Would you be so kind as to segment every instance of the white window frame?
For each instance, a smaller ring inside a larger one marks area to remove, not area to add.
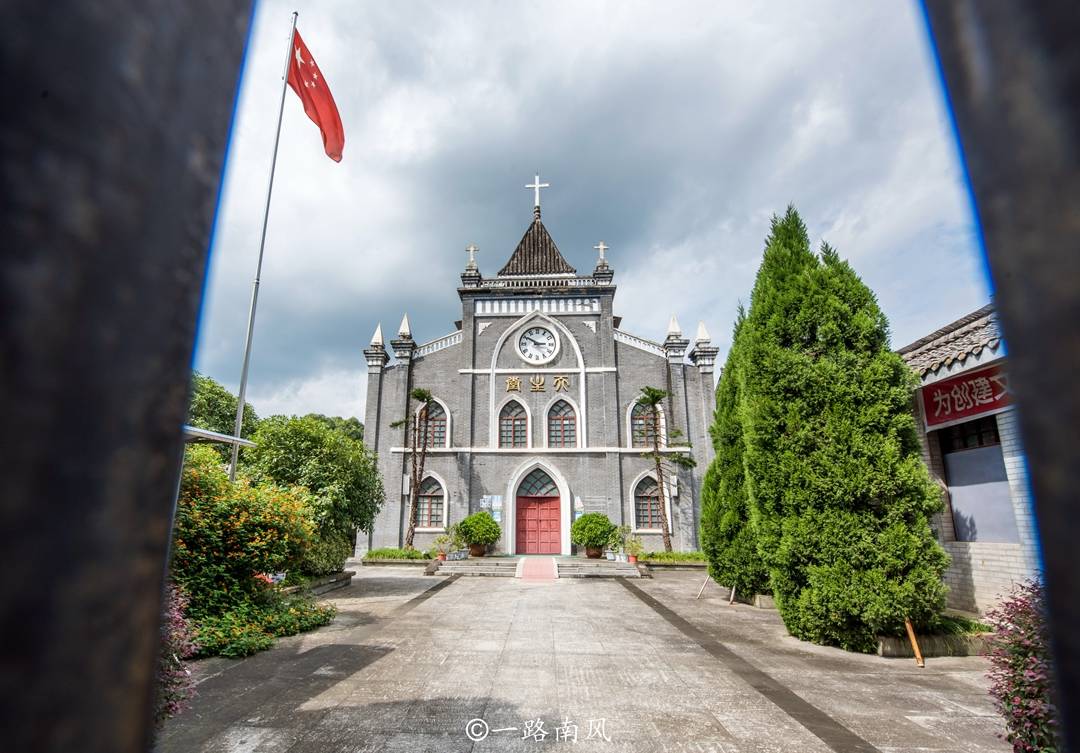
[[[583,444],[581,418],[581,412],[575,400],[564,393],[557,393],[557,396],[553,397],[544,408],[543,417],[543,446],[550,449],[549,416],[550,412],[553,406],[560,401],[564,401],[568,403],[574,411],[575,415],[575,443],[574,448],[582,448]]]
[[[424,481],[430,477],[437,481],[442,489],[443,505],[443,527],[422,527],[418,525],[414,531],[418,533],[436,533],[445,532],[447,528],[449,508],[448,502],[449,500],[448,487],[444,479],[439,474],[426,470],[424,476],[420,482],[421,488]],[[409,505],[409,500],[407,495],[405,504]],[[418,495],[418,504],[419,502],[419,493]]]
[[[438,447],[448,448],[452,446],[452,414],[447,404],[441,399],[433,396],[431,402],[437,403],[443,410],[446,417],[446,427],[444,444],[435,446]],[[419,413],[423,407],[422,403],[415,408],[413,418],[414,422],[419,421]]]
[[[639,402],[635,398],[627,407],[625,413],[626,439],[626,446],[630,448],[645,450],[652,449],[649,447],[636,447],[633,443],[633,439],[632,416],[634,408]],[[659,414],[660,424],[659,428],[660,434],[660,440],[659,444],[660,448],[666,448],[668,445],[668,435],[666,423],[666,413],[662,404],[657,405]]]
[[[533,423],[530,409],[526,401],[522,399],[519,395],[511,394],[504,398],[497,406],[495,416],[495,428],[496,430],[492,445],[494,448],[511,449],[529,449],[533,448],[532,434],[533,428]],[[525,448],[517,448],[511,447],[505,448],[500,444],[501,432],[501,414],[504,407],[511,402],[517,402],[524,408],[526,416],[526,444]]]
[[[633,523],[632,534],[662,534],[662,528],[638,528],[636,501],[636,489],[643,479],[650,478],[657,482],[666,513],[669,527],[669,533],[673,536],[672,524],[673,523],[671,497],[666,484],[660,485],[654,470],[641,472],[631,483],[629,489],[630,512]]]

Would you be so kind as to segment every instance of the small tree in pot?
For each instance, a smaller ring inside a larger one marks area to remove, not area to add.
[[[496,543],[501,536],[501,528],[488,511],[481,511],[465,517],[457,525],[457,532],[469,547],[470,556],[480,557],[484,556],[487,546]]]
[[[602,557],[604,547],[608,545],[612,535],[617,528],[606,515],[599,513],[586,513],[577,518],[571,526],[571,540],[579,546],[585,547],[587,557],[595,559]]]

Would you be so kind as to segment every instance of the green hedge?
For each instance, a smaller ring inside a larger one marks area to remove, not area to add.
[[[641,558],[646,561],[659,562],[705,562],[706,558],[704,553],[700,551],[674,551],[670,552],[662,551],[656,551],[644,554]]]
[[[316,577],[341,572],[347,559],[354,554],[354,538],[334,531],[326,531],[316,537],[306,551],[300,563],[300,570],[306,575]]]
[[[430,553],[415,549],[404,549],[387,547],[369,550],[363,557],[364,560],[390,559],[411,560],[430,559]]]
[[[331,606],[317,604],[309,598],[297,596],[283,598],[272,596],[261,602],[247,601],[220,615],[205,617],[197,622],[195,637],[199,656],[213,656],[240,657],[252,654],[272,646],[274,637],[292,635],[328,624],[335,616],[335,609]]]

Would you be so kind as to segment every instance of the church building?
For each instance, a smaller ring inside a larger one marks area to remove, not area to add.
[[[423,387],[433,394],[425,469],[419,491],[418,525],[414,545],[424,549],[448,526],[479,510],[489,510],[503,529],[495,551],[508,554],[571,554],[570,525],[581,513],[599,512],[640,535],[647,550],[662,549],[660,509],[666,507],[675,550],[698,549],[701,479],[714,453],[707,431],[714,409],[714,365],[718,350],[701,324],[691,345],[672,315],[664,343],[658,343],[623,331],[614,312],[616,284],[601,240],[595,270],[581,275],[563,257],[541,219],[539,190],[544,187],[536,176],[532,222],[502,268],[493,277],[481,274],[473,245],[460,280],[461,317],[452,332],[422,344],[414,341],[407,314],[387,350],[380,323],[365,354],[368,368],[365,440],[377,453],[387,499],[371,531],[358,537],[358,550],[402,545],[407,526],[410,470],[408,426],[420,405],[407,399],[410,390]],[[698,464],[693,469],[674,466],[665,489],[658,485],[650,452],[654,432],[658,432],[663,453],[690,452]],[[661,407],[659,427],[636,401],[645,385],[669,392]],[[648,309],[648,301],[631,301],[635,307]]]

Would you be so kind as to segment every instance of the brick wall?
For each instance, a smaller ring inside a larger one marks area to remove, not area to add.
[[[1037,533],[1031,503],[1026,466],[1018,430],[1015,410],[1010,409],[996,416],[1001,446],[1021,543],[961,542],[956,540],[945,477],[944,464],[937,432],[925,432],[920,400],[915,402],[922,454],[932,477],[942,489],[945,511],[933,518],[932,525],[939,540],[950,556],[951,562],[943,578],[949,589],[947,604],[950,608],[982,613],[994,605],[1014,584],[1030,578],[1037,570]]]
[[[996,604],[1000,597],[1008,592],[1012,585],[1029,577],[1031,573],[1022,545],[1005,543],[961,542],[952,541],[942,543],[953,561],[945,573],[944,580],[949,589],[947,605],[955,609],[982,613]]]

